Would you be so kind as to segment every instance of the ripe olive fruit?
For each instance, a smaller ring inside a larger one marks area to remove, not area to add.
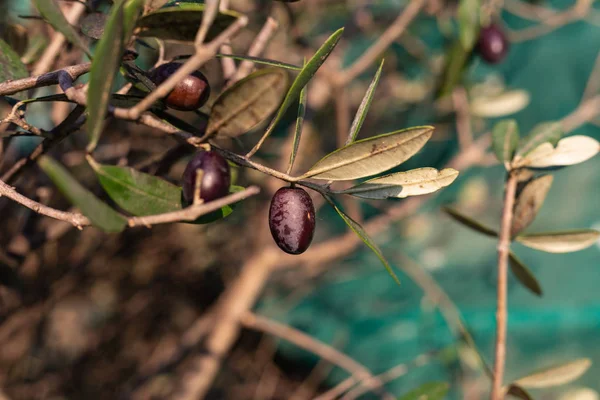
[[[187,76],[175,86],[171,92],[166,96],[165,101],[168,107],[183,111],[192,111],[197,109],[204,105],[208,100],[210,95],[210,86],[208,81],[204,75],[198,71]],[[149,77],[156,85],[159,85],[170,77],[174,73],[181,67],[181,63],[171,62],[159,66],[150,72]]]
[[[315,228],[315,211],[312,200],[306,191],[300,188],[292,187],[285,187],[279,189],[274,195],[271,202],[269,213],[269,225],[271,233],[277,245],[285,252],[291,254],[300,254],[307,250],[312,240]]]
[[[226,160],[220,155],[213,151],[201,151],[195,155],[193,159],[188,164],[183,174],[183,198],[189,204],[193,203],[197,174],[198,169],[202,171],[202,176],[200,182],[200,197],[205,203],[222,197],[229,193],[230,181],[230,167]]]
[[[501,62],[506,56],[508,52],[510,44],[505,34],[499,25],[495,24],[490,24],[489,26],[481,28],[477,45],[477,50],[483,60],[491,64],[495,64]]]

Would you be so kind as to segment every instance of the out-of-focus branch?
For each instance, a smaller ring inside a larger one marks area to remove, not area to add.
[[[277,21],[271,17],[269,17],[254,40],[248,52],[248,56],[255,57],[260,57],[273,36],[279,25]],[[238,68],[236,73],[229,83],[230,85],[247,76],[252,70],[254,66],[254,62],[244,59]]]

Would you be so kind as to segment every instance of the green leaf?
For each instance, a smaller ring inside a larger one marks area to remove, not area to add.
[[[511,384],[507,389],[507,394],[520,399],[523,400],[533,400],[533,397],[523,388],[517,385],[513,384]]]
[[[362,226],[347,215],[340,209],[330,197],[324,195],[324,197],[340,216],[352,231],[354,231],[365,244],[372,250],[382,263],[390,275],[399,286],[400,282],[397,276],[379,248],[372,240]]]
[[[519,281],[525,287],[538,296],[542,296],[543,293],[540,285],[536,278],[529,268],[518,259],[514,253],[510,252],[509,255],[509,263],[511,270],[515,276]]]
[[[83,18],[80,25],[82,33],[86,36],[96,40],[101,38],[106,24],[107,19],[107,15],[103,13],[99,12],[89,14]]]
[[[525,234],[517,236],[516,240],[527,247],[551,253],[567,253],[582,250],[596,243],[600,237],[600,232],[590,229],[577,230],[547,233]]]
[[[302,132],[306,109],[307,103],[307,85],[301,91],[299,103],[295,129],[294,133],[292,149],[290,156],[287,172],[289,174],[292,169],[296,156],[298,150]]]
[[[478,38],[480,27],[480,11],[481,7],[480,0],[460,0],[457,13],[459,29],[459,37],[463,48],[469,50],[473,48]]]
[[[405,129],[357,141],[341,148],[329,154],[316,163],[309,171],[302,175],[301,179],[308,178],[334,180],[350,180],[374,175],[393,168],[407,160],[420,150],[430,138],[434,128],[430,126],[424,126]]]
[[[528,92],[524,90],[511,90],[488,96],[483,96],[477,97],[469,104],[469,110],[471,115],[483,118],[495,118],[502,117],[513,114],[525,108],[530,102],[530,96]]]
[[[540,145],[514,165],[519,167],[538,168],[548,168],[559,167],[577,164],[588,160],[598,154],[600,150],[600,143],[591,137],[580,135],[576,135],[561,139],[555,147],[548,143],[544,143]]]
[[[582,358],[577,360],[558,366],[547,369],[541,371],[527,376],[514,381],[515,384],[525,388],[547,388],[567,384],[577,379],[585,373],[590,367],[592,363],[590,359],[586,358]]]
[[[464,49],[460,40],[456,40],[453,44],[447,51],[444,70],[442,77],[441,85],[437,97],[440,98],[446,96],[452,92],[456,86],[462,79],[471,51]]]
[[[366,117],[372,101],[374,93],[380,79],[384,62],[384,60],[382,60],[378,69],[363,98],[351,126],[348,138],[345,144],[347,145],[355,141],[358,134],[363,124]]]
[[[527,181],[516,200],[513,219],[511,229],[511,237],[514,237],[527,228],[534,220],[542,206],[553,181],[553,175],[546,175]]]
[[[91,55],[86,45],[70,23],[67,20],[64,16],[55,0],[34,0],[34,3],[41,15],[55,30],[63,34],[67,40],[75,45],[85,52],[89,56]]]
[[[195,40],[196,34],[200,26],[205,8],[205,4],[188,2],[178,2],[178,3],[166,6],[162,8],[149,13],[138,20],[137,27],[135,31],[138,36],[143,37],[154,37],[165,40],[171,40],[191,42]],[[210,41],[232,24],[241,14],[231,11],[220,11],[208,32],[206,40]]]
[[[201,224],[206,224],[211,223],[224,218],[228,216],[233,212],[236,207],[238,203],[234,203],[229,205],[225,206],[218,210],[208,214],[201,216],[196,220],[190,223]],[[230,194],[236,193],[245,190],[245,188],[239,186],[231,185],[229,191]]]
[[[366,181],[351,188],[343,190],[337,193],[346,194],[350,194],[357,197],[372,199],[384,199],[392,197],[401,198],[432,193],[451,184],[458,177],[458,171],[451,168],[447,168],[440,171],[434,168],[427,168],[429,167],[391,174]]]
[[[4,40],[0,39],[0,82],[25,78],[29,76],[27,69],[21,61],[19,56]],[[16,98],[20,100],[24,99],[26,95],[24,91],[23,93],[12,95]]]
[[[288,85],[288,74],[280,69],[274,68],[266,68],[254,72],[224,91],[215,101],[211,110],[207,131],[207,136],[221,136],[236,137],[247,133],[275,112],[280,105]]]
[[[399,400],[440,400],[444,399],[449,389],[449,384],[445,382],[430,382],[422,385],[399,398]]]
[[[181,209],[181,188],[155,176],[140,172],[132,168],[98,164],[92,158],[88,157],[89,163],[94,170],[102,186],[111,199],[123,209],[136,216],[145,216],[177,211]]]
[[[519,132],[517,122],[512,119],[499,121],[494,127],[492,133],[492,147],[499,161],[507,165],[511,162],[519,141]]]
[[[123,2],[114,5],[108,20],[105,31],[96,48],[95,55],[91,68],[88,95],[88,114],[87,127],[89,138],[89,142],[87,148],[87,152],[92,152],[95,148],[98,142],[104,126],[105,117],[109,103],[110,96],[115,76],[120,64],[124,46],[123,39],[124,17]]]
[[[311,59],[307,62],[299,73],[289,89],[275,117],[271,122],[259,142],[252,151],[252,153],[258,150],[260,146],[272,132],[287,110],[296,100],[299,96],[302,90],[329,56],[336,46],[339,41],[345,28],[341,28],[330,36],[327,40],[316,52]]]
[[[446,206],[441,209],[455,220],[465,226],[469,228],[486,236],[493,237],[497,237],[498,235],[496,231],[463,214],[456,210],[450,207]]]
[[[140,16],[145,7],[146,0],[125,0],[124,7],[124,19],[123,40],[126,45],[130,40],[135,27]]]
[[[515,156],[515,162],[517,162],[517,157],[524,157],[540,145],[547,142],[554,146],[558,143],[563,134],[562,128],[560,122],[546,122],[537,125],[521,142]]]
[[[74,206],[78,207],[85,216],[89,218],[93,225],[107,232],[119,232],[123,230],[127,224],[127,219],[100,200],[73,178],[69,172],[61,165],[53,159],[47,156],[42,156],[37,163],[40,167],[54,183],[60,191]]]
[[[223,54],[217,54],[216,57],[219,58],[230,58],[235,60],[244,61],[252,61],[253,63],[265,65],[287,69],[295,71],[301,71],[303,67],[279,61],[275,60],[249,56],[245,55]]]

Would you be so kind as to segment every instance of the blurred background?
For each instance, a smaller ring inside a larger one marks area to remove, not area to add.
[[[451,383],[449,398],[486,398],[490,385],[472,349],[461,339],[462,321],[488,363],[493,361],[496,294],[496,243],[457,224],[439,210],[448,203],[491,226],[499,226],[505,169],[486,151],[466,161],[462,155],[502,117],[516,118],[523,133],[540,122],[564,118],[600,89],[600,13],[593,1],[497,0],[498,20],[512,44],[504,62],[489,66],[476,55],[469,57],[456,90],[441,100],[437,95],[450,46],[457,38],[455,1],[427,0],[402,36],[385,51],[383,74],[360,138],[429,123],[437,129],[427,146],[397,170],[428,166],[440,168],[459,159],[460,175],[452,186],[418,200],[359,201],[348,199],[341,203],[356,219],[383,224],[374,237],[403,282],[399,288],[366,245],[348,242],[347,227],[327,205],[318,208],[315,242],[300,260],[259,258],[275,248],[267,231],[266,209],[271,193],[283,184],[252,170],[238,170],[239,185],[259,184],[264,191],[240,205],[230,217],[209,225],[176,224],[133,229],[111,236],[91,227],[80,231],[36,214],[0,197],[0,389],[9,399],[175,399],[212,329],[199,323],[240,280],[251,263],[268,263],[274,267],[248,308],[256,314],[296,329],[339,350],[376,375],[394,369],[384,378],[385,390],[397,397],[433,379]],[[296,3],[230,0],[229,8],[249,15],[249,27],[231,43],[236,54],[244,54],[269,15],[281,24],[263,56],[300,65],[336,28],[345,27],[343,39],[310,86],[306,124],[295,171],[299,173],[337,147],[340,125],[349,124],[376,69],[376,62],[340,91],[331,84],[331,75],[352,64],[393,24],[410,2],[399,0],[302,0]],[[598,245],[573,254],[549,254],[514,245],[514,252],[532,269],[543,289],[543,297],[534,296],[510,276],[507,363],[507,381],[542,367],[589,356],[595,364],[579,381],[558,388],[531,391],[536,399],[597,399],[600,388],[600,274]],[[207,399],[312,399],[345,380],[349,373],[300,347],[251,326],[252,318],[245,318],[239,337],[225,356]],[[554,184],[531,232],[600,227],[600,157],[554,173]],[[137,166],[175,146],[173,140],[148,128],[121,121],[111,121],[96,154],[104,163]],[[2,38],[13,45],[31,70],[52,39],[53,31],[37,18],[25,18],[38,13],[28,0],[1,0]],[[87,186],[101,192],[84,160],[85,134],[74,134],[52,152]],[[12,185],[36,200],[66,209],[70,207],[43,173],[32,167]],[[285,162],[296,111],[293,106],[281,126],[257,156],[258,161],[277,167],[280,156]],[[27,122],[48,130],[61,121],[69,110],[63,103],[37,103],[28,108]],[[36,138],[3,139],[1,172],[34,148]],[[178,183],[191,152],[182,150],[166,165],[149,164],[149,171]],[[214,59],[203,68],[216,96],[225,85],[220,62]],[[65,44],[52,69],[80,62],[82,54]],[[156,60],[157,50],[139,45],[138,66],[149,69]],[[240,153],[251,148],[261,133],[252,133],[226,145]],[[600,139],[599,119],[582,125],[576,132]],[[190,53],[190,47],[174,44],[166,47],[167,58]],[[195,126],[204,122],[195,114],[177,114]],[[10,111],[10,98],[0,103],[2,117]],[[88,4],[104,12],[110,4],[102,1]],[[381,398],[380,394],[367,390],[360,399]],[[29,95],[55,94],[52,86]],[[71,2],[60,2],[67,12]]]

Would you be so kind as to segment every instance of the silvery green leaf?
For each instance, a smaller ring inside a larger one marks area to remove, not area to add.
[[[540,145],[519,161],[515,166],[533,168],[546,168],[566,166],[581,163],[595,156],[600,150],[600,143],[596,140],[590,137],[581,135],[575,135],[560,140],[555,148],[549,143],[544,143]]]
[[[522,110],[530,103],[530,97],[528,92],[523,90],[509,90],[493,96],[478,97],[473,100],[470,105],[470,113],[475,116],[483,118],[495,118],[510,115]]]
[[[458,171],[451,168],[447,168],[440,171],[434,168],[420,168],[405,172],[401,172],[387,175],[369,180],[353,187],[339,192],[339,193],[348,194],[358,197],[370,199],[384,199],[392,197],[401,198],[432,193],[451,184],[458,177]]]
[[[528,247],[539,250],[552,253],[564,253],[582,250],[594,244],[600,237],[600,232],[590,229],[559,232],[547,233],[526,234],[517,236],[516,240],[522,244]]]
[[[590,367],[592,363],[590,359],[586,358],[583,358],[558,366],[546,369],[519,379],[513,383],[525,388],[544,388],[562,385],[572,382],[582,376]]]
[[[384,62],[384,60],[382,60],[378,69],[363,98],[351,126],[348,138],[345,144],[347,145],[355,141],[358,134],[363,124],[366,117],[372,101],[374,93],[380,79]]]
[[[508,119],[496,123],[492,131],[492,147],[499,161],[507,166],[511,161],[519,141],[519,130],[516,121],[512,119]]]
[[[563,134],[562,128],[560,122],[545,122],[536,125],[528,135],[522,139],[515,155],[515,163],[519,163],[518,158],[524,157],[540,145],[547,142],[554,146],[558,143]]]
[[[434,127],[429,126],[410,128],[369,138],[354,142],[329,154],[316,163],[309,171],[303,174],[301,178],[309,178],[329,180],[348,180],[361,178],[378,174],[399,165],[411,157],[421,149],[432,135]]]

